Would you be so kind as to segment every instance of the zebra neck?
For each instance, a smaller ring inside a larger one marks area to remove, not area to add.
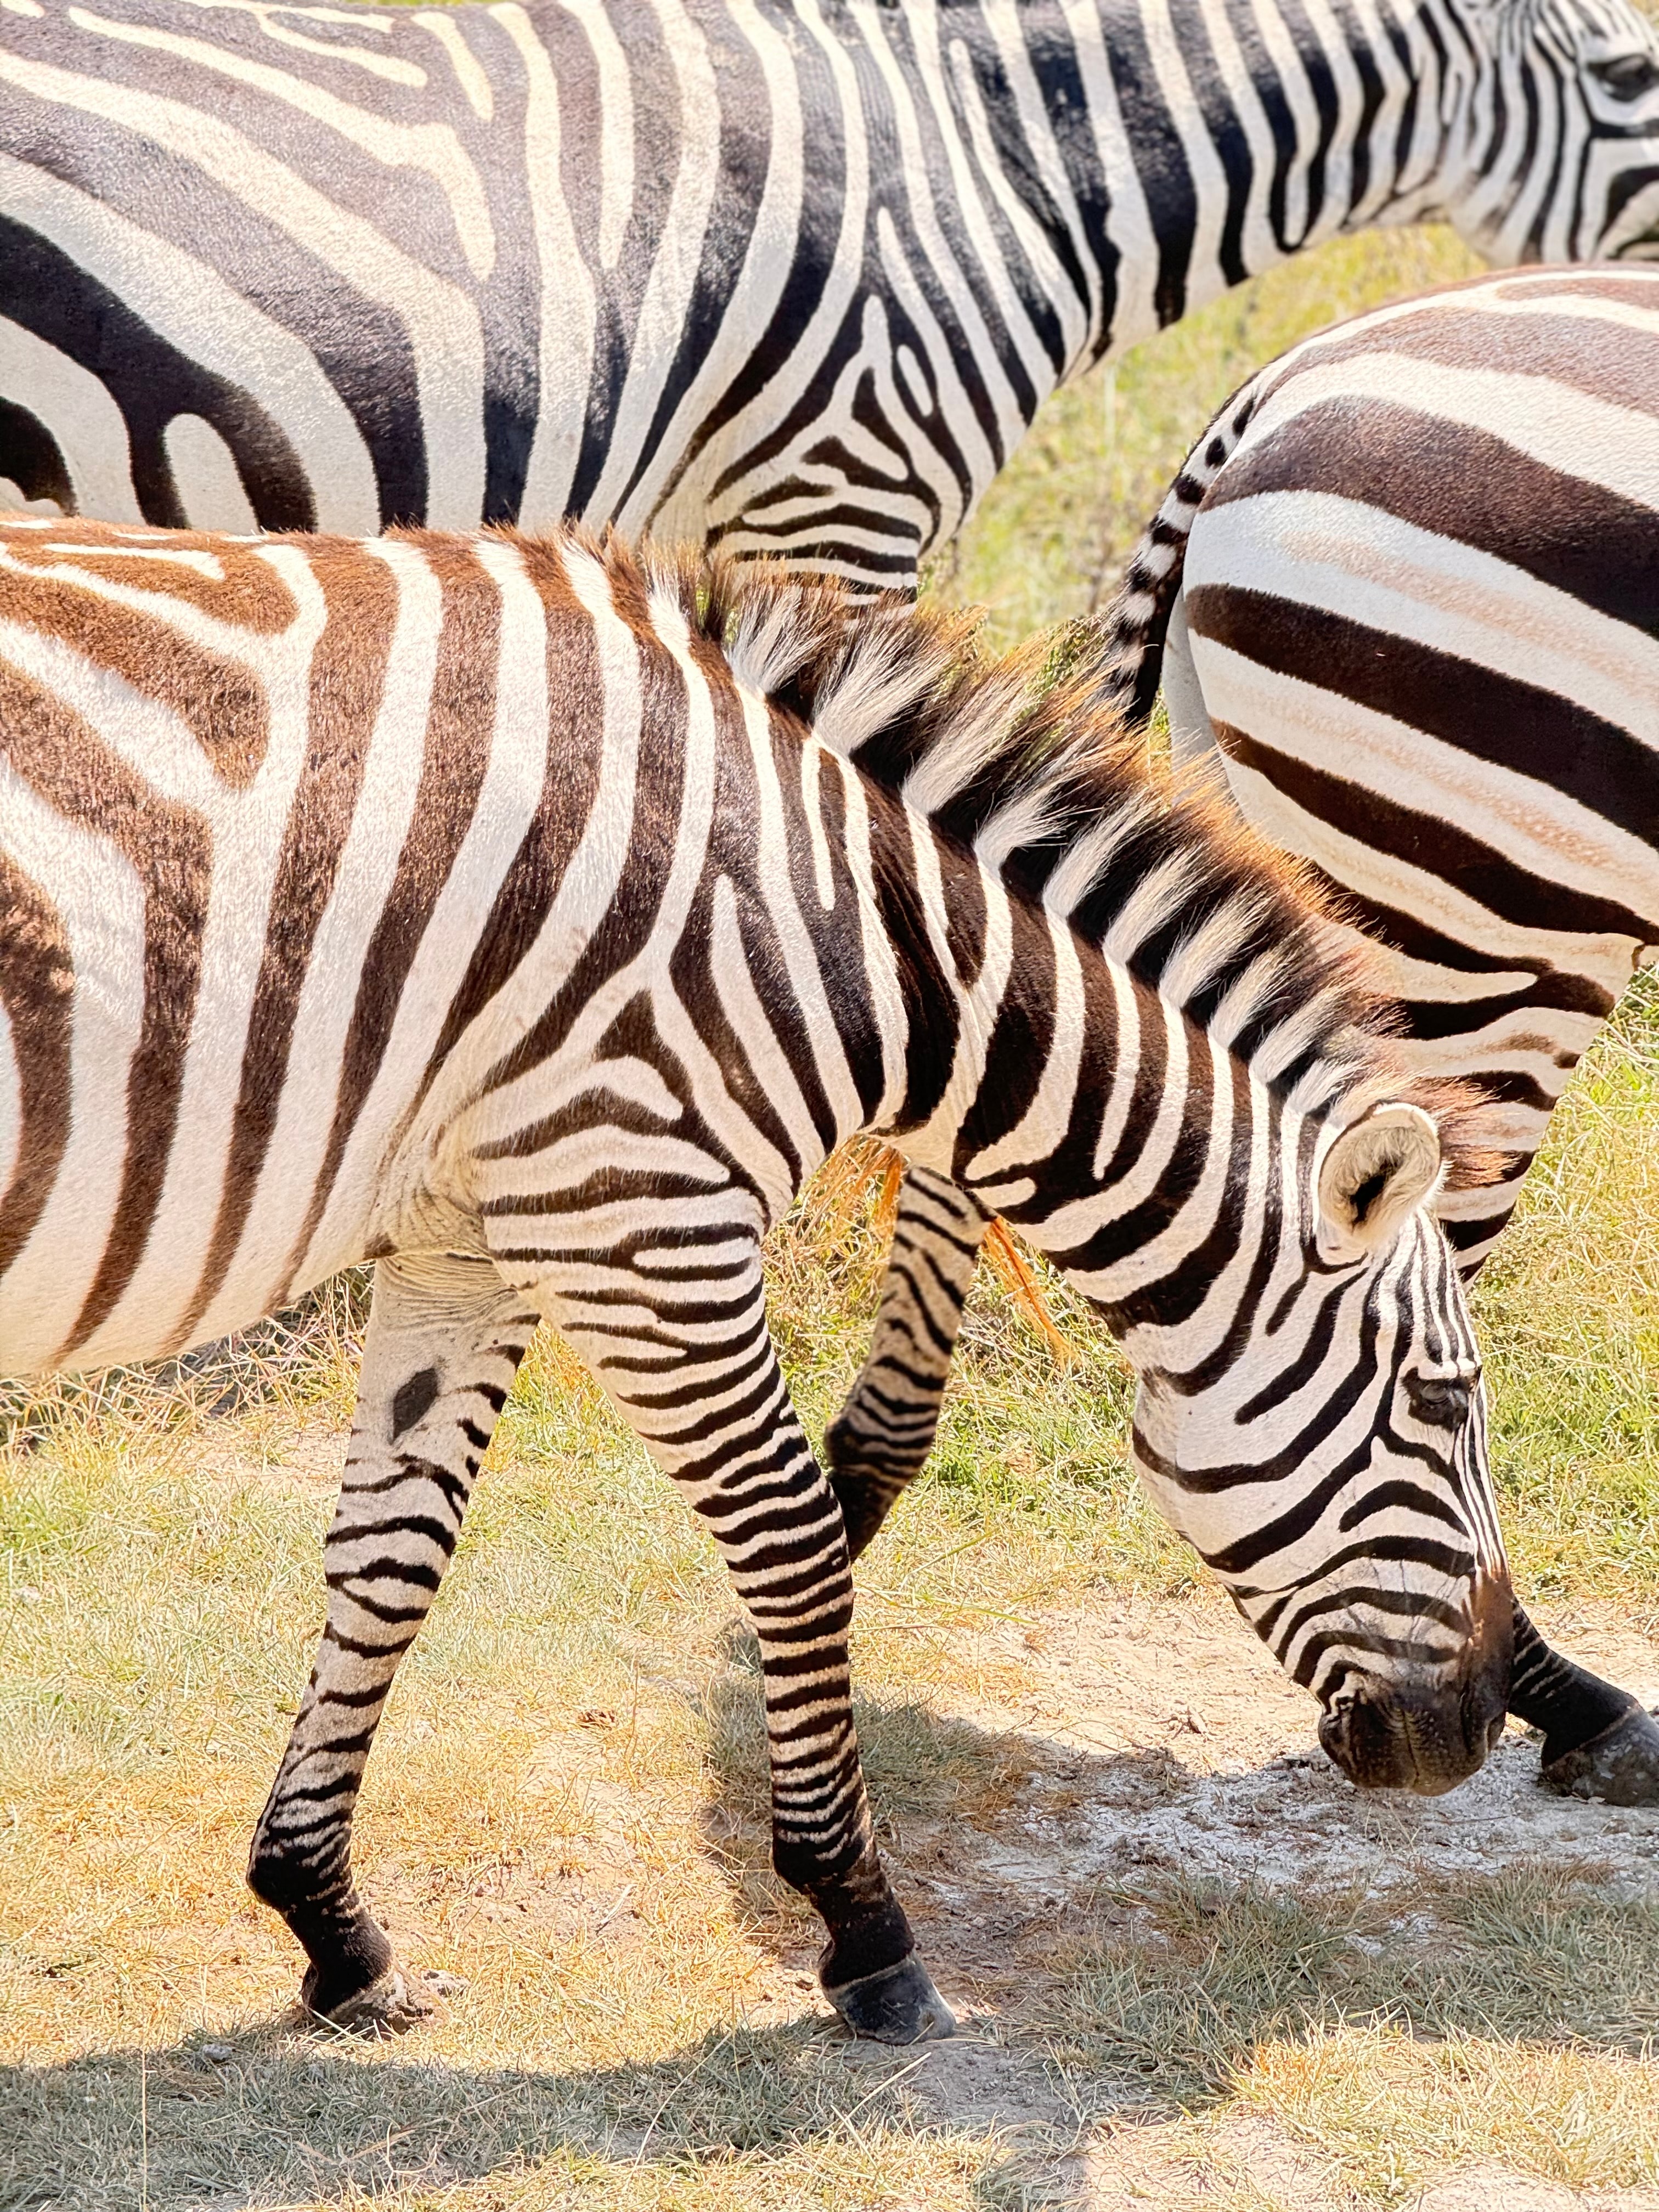
[[[1222,1259],[1214,1242],[1230,1217],[1229,1255],[1239,1248],[1240,1191],[1251,1184],[1261,1200],[1285,1139],[1285,1111],[1189,1013],[1032,899],[1014,893],[949,847],[918,837],[919,866],[902,895],[884,897],[883,920],[898,975],[908,978],[906,1105],[886,1126],[913,1163],[950,1176],[1059,1264],[1121,1337],[1141,1324],[1183,1320],[1191,1308],[1191,1267]],[[1167,1262],[1146,1248],[1179,1249]]]
[[[1320,20],[1305,11],[1273,12],[1273,33],[1190,0],[1097,0],[1087,18],[1072,11],[1077,84],[1095,125],[1085,151],[1069,94],[1051,68],[1044,82],[1048,116],[1071,184],[1075,233],[1092,241],[1093,271],[1103,305],[1092,331],[1089,361],[1133,343],[1304,248],[1345,232],[1431,218],[1446,212],[1448,159],[1467,100],[1480,34],[1464,20],[1462,0],[1418,0],[1394,13],[1370,0]],[[1043,9],[1030,10],[1027,45],[1040,54]]]

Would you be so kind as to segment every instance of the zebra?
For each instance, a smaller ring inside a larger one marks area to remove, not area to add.
[[[13,504],[137,524],[369,532],[393,524],[549,526],[568,515],[837,574],[854,588],[914,588],[921,560],[957,531],[1056,386],[1299,249],[1346,231],[1445,216],[1491,261],[1632,258],[1659,254],[1659,38],[1626,0],[1352,0],[1338,9],[1200,0],[529,0],[403,9],[246,0],[8,0],[0,18],[0,473]]]
[[[1322,1714],[1321,1739],[1356,1782],[1437,1791],[1477,1769],[1503,1723],[1512,1601],[1490,1486],[1478,1352],[1434,1194],[1486,1170],[1455,1091],[1402,1080],[1389,1010],[1298,878],[1220,809],[1177,808],[1092,688],[1043,683],[1040,652],[981,661],[961,618],[898,606],[862,617],[837,589],[747,564],[634,554],[580,532],[240,538],[19,517],[0,520],[0,1364],[20,1374],[169,1353],[241,1324],[355,1260],[375,1261],[374,1302],[342,1492],[326,1544],[327,1612],[316,1665],[252,1846],[249,1879],[307,1953],[303,2003],[336,2023],[411,2023],[427,2002],[353,1887],[350,1820],[383,1698],[441,1580],[481,1458],[538,1322],[554,1322],[716,1540],[759,1640],[773,1778],[775,1865],[826,1923],[821,1983],[855,2033],[901,2042],[951,2028],[875,1849],[849,1705],[850,1556],[842,1512],[793,1412],[766,1328],[760,1238],[837,1141],[870,1129],[1014,1219],[1094,1302],[1140,1375],[1133,1452],[1152,1492]]]
[[[1436,1201],[1465,1274],[1474,1274],[1500,1235],[1571,1072],[1638,968],[1659,961],[1659,270],[1532,270],[1473,280],[1335,325],[1249,378],[1200,436],[1130,564],[1111,619],[1109,684],[1133,725],[1148,722],[1162,683],[1177,760],[1223,766],[1231,798],[1254,827],[1309,866],[1379,950],[1386,986],[1406,1006],[1410,1065],[1419,1077],[1474,1082],[1495,1173]],[[866,1542],[927,1454],[985,1218],[970,1195],[913,1175],[907,1180],[872,1354],[828,1441],[853,1523]],[[1542,1730],[1546,1778],[1622,1803],[1659,1803],[1659,1729],[1632,1697],[1554,1653],[1517,1605],[1510,1711]]]
[[[372,531],[398,522],[553,524],[567,514],[828,574],[852,590],[914,589],[921,560],[959,528],[1053,388],[1288,255],[1342,232],[1445,216],[1490,260],[1642,259],[1659,254],[1659,39],[1626,0],[1352,0],[1340,11],[1165,0],[533,0],[403,10],[246,0],[4,0],[0,40],[0,501],[137,525]],[[835,1431],[847,1451],[846,1510],[867,1519],[921,1461],[941,1368],[936,1344],[913,1413],[895,1366],[931,1292],[908,1285],[906,1238],[945,1222],[960,1246],[981,1233],[951,1193],[911,1181],[868,1381],[900,1455],[860,1460],[854,1415]]]

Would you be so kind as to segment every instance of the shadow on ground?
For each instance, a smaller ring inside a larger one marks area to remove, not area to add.
[[[1659,1904],[1533,1862],[1399,1890],[1285,1891],[1128,1855],[1103,1873],[1087,1847],[1104,1808],[1179,1819],[1194,1783],[1164,1747],[1091,1757],[1031,1733],[986,1731],[914,1704],[862,1708],[861,1727],[875,1800],[896,1875],[946,1991],[969,2012],[969,2038],[921,2056],[846,2045],[800,1990],[812,1928],[767,1871],[763,1745],[754,1676],[738,1638],[703,1698],[712,1784],[702,1834],[781,1990],[780,2018],[708,2033],[663,2059],[549,2071],[422,2058],[417,2041],[369,2054],[261,2025],[214,2045],[192,2038],[161,2051],[110,2051],[59,2066],[0,2069],[0,2208],[110,2212],[380,2198],[533,2172],[542,2203],[611,2204],[629,2167],[702,2168],[926,2134],[960,2140],[985,2206],[1052,2201],[1079,2138],[1115,2112],[1195,2109],[1226,2092],[1261,2044],[1316,2036],[1339,2018],[1387,2017],[1418,2033],[1629,2051],[1659,2033]],[[1291,1785],[1314,1799],[1342,1785],[1291,1763]],[[1264,1767],[1229,1778],[1241,1791],[1278,1785]]]

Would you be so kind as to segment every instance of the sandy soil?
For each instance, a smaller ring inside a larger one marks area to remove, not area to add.
[[[1537,1747],[1513,1726],[1480,1776],[1439,1799],[1354,1790],[1318,1748],[1314,1703],[1285,1676],[1218,1595],[1184,1604],[1117,1603],[975,1639],[990,1656],[1018,1662],[1034,1679],[1030,1693],[1000,1704],[939,1694],[937,1703],[988,1729],[1017,1728],[1045,1747],[1022,1831],[990,1844],[988,1862],[1000,1881],[1040,1883],[1061,1858],[1069,1887],[1140,1868],[1173,1869],[1230,1883],[1375,1892],[1421,1886],[1425,1878],[1494,1872],[1524,1858],[1594,1867],[1626,1894],[1659,1895],[1659,1813],[1558,1799],[1537,1785]],[[1607,1614],[1547,1614],[1540,1625],[1571,1656],[1625,1684],[1650,1705],[1659,1703],[1659,1645]],[[1071,1784],[1077,1802],[1046,1808],[1042,1784],[1047,1778]]]
[[[1176,1869],[1223,1883],[1398,1897],[1401,1928],[1432,1936],[1427,1900],[1437,1879],[1492,1873],[1528,1859],[1576,1868],[1620,1895],[1659,1897],[1659,1814],[1559,1799],[1539,1786],[1537,1746],[1513,1728],[1480,1776],[1438,1800],[1358,1793],[1317,1747],[1315,1706],[1249,1636],[1223,1599],[1207,1594],[1189,1603],[1118,1602],[953,1642],[966,1680],[1027,1675],[1029,1690],[996,1698],[940,1687],[931,1702],[990,1734],[1006,1730],[1032,1759],[1024,1790],[988,1833],[981,1826],[925,1875],[906,1850],[904,1878],[925,1885],[928,1957],[973,2033],[975,1990],[997,1949],[1005,1969],[1024,1954],[1031,1966],[1094,1886]],[[1267,2120],[1240,2119],[1210,2136],[1198,2161],[1175,2128],[1139,2126],[1083,2154],[1070,2178],[1073,2201],[1085,2212],[1202,2212],[1220,2186],[1300,2212],[1343,2212],[1354,2202],[1332,2169]],[[1057,2118],[1046,2082],[1012,2051],[965,2040],[933,2051],[905,2086],[943,2117],[1018,2128]],[[1407,2201],[1408,2212],[1659,2212],[1659,2191],[1583,2193],[1500,2168],[1449,2175]],[[1543,1612],[1540,1625],[1571,1656],[1659,1703],[1659,1644],[1606,1613]],[[1016,1898],[1034,1917],[1010,1914]]]

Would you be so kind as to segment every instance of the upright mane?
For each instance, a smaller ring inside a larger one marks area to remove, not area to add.
[[[1210,774],[1174,775],[1113,701],[1103,633],[1042,637],[1000,657],[980,650],[979,617],[888,597],[851,603],[840,586],[768,563],[631,552],[608,538],[602,556],[617,584],[673,599],[695,635],[718,648],[731,674],[976,857],[1015,895],[1047,907],[1201,1028],[1289,1103],[1307,1110],[1355,1109],[1380,1095],[1415,1100],[1437,1115],[1452,1182],[1485,1182],[1494,1168],[1464,1133],[1475,1095],[1465,1087],[1414,1079],[1396,1040],[1401,1018],[1336,898],[1312,868],[1273,847],[1244,823]]]
[[[998,657],[978,647],[978,617],[888,598],[850,603],[837,586],[767,564],[633,554],[612,538],[602,553],[615,581],[630,592],[672,596],[695,634],[718,647],[731,674],[973,854],[1018,896],[1043,905],[1257,1067],[1265,1080],[1291,1086],[1317,1064],[1348,1080],[1401,1073],[1393,1005],[1368,980],[1368,964],[1313,872],[1249,830],[1207,777],[1177,778],[1150,755],[1143,732],[1127,728],[1109,691],[1102,647],[1091,632],[1068,654],[1048,636]]]

